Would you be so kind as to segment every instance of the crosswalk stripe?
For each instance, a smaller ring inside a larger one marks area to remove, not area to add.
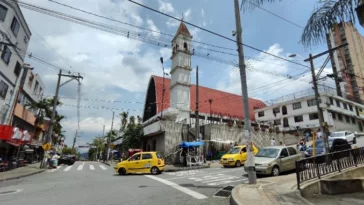
[[[92,165],[88,166],[90,167],[90,170],[95,170],[94,166]]]
[[[69,166],[65,168],[64,171],[68,171],[74,166]]]
[[[78,171],[83,169],[83,165],[79,165],[77,169]]]
[[[99,165],[101,169],[105,170],[108,169],[103,166],[104,165]]]

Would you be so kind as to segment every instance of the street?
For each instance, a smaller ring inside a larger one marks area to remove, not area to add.
[[[113,168],[97,162],[77,162],[72,166],[61,166],[56,170],[48,170],[40,174],[20,179],[0,183],[0,204],[14,205],[25,204],[33,205],[46,204],[79,204],[96,205],[103,204],[107,205],[118,204],[203,204],[228,204],[228,198],[224,198],[212,197],[218,190],[228,185],[235,185],[246,181],[243,168],[212,168],[196,170],[165,173],[156,176],[148,175],[136,175],[120,176],[115,174]],[[18,191],[14,193],[7,193],[12,191]]]

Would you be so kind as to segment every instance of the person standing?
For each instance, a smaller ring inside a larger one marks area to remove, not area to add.
[[[271,141],[271,146],[275,146],[276,144],[275,138],[274,137]]]

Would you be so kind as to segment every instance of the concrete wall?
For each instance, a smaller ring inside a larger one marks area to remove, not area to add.
[[[178,145],[182,140],[182,128],[183,124],[172,122],[174,121],[162,121],[161,124],[162,130],[166,131],[165,132],[165,138],[164,142],[165,150],[164,149],[165,154],[168,154],[175,150]]]

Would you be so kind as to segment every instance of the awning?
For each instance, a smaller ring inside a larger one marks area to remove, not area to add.
[[[197,147],[204,145],[204,142],[202,141],[198,142],[183,142],[179,144],[179,147],[182,148]]]
[[[13,146],[19,147],[20,145],[20,143],[18,143],[10,141],[4,141],[7,143]]]

